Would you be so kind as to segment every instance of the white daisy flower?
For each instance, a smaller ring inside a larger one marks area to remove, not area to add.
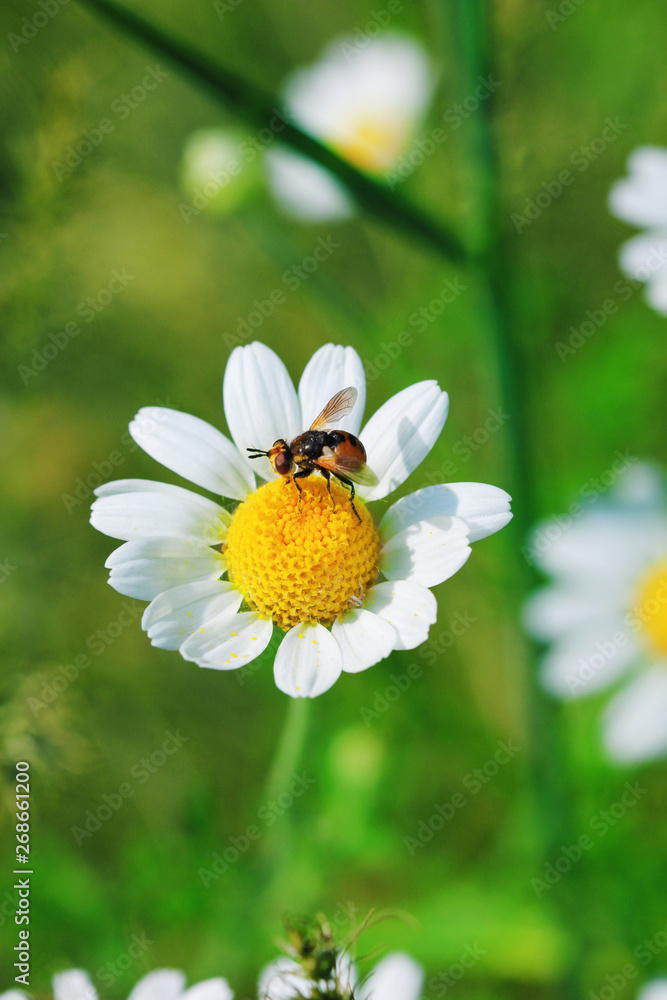
[[[389,34],[369,40],[363,48],[351,37],[332,42],[313,66],[298,71],[288,80],[285,91],[287,113],[304,130],[334,150],[355,166],[369,173],[379,175],[392,169],[408,146],[427,108],[433,89],[433,77],[426,52],[418,42],[399,34]],[[346,217],[353,213],[353,204],[345,188],[324,168],[293,152],[280,148],[266,152],[270,183],[278,205],[288,214],[302,220],[314,222]]]
[[[647,146],[636,149],[628,160],[629,177],[617,182],[611,189],[609,201],[612,213],[622,220],[645,230],[622,245],[619,255],[621,267],[631,278],[647,283],[646,296],[649,303],[658,312],[667,315],[667,149]]]
[[[662,478],[653,467],[639,462],[629,470],[608,501],[586,508],[577,520],[554,522],[537,530],[532,547],[538,565],[553,578],[553,584],[532,596],[526,608],[525,623],[534,636],[553,644],[541,667],[544,686],[555,695],[569,700],[594,693],[623,678],[628,682],[614,695],[603,716],[603,742],[608,753],[616,762],[635,762],[667,754],[667,499]]]
[[[383,499],[401,485],[432,449],[445,423],[449,399],[433,379],[412,385],[385,402],[360,431],[374,485],[360,485],[353,504],[349,487],[316,472],[306,478],[277,475],[266,454],[279,439],[290,442],[308,428],[334,395],[347,387],[356,388],[356,406],[333,426],[358,438],[366,395],[363,362],[351,347],[325,345],[309,360],[296,392],[283,362],[266,345],[255,343],[232,351],[223,380],[224,409],[233,441],[197,417],[157,406],[141,409],[130,425],[131,436],[152,457],[201,488],[238,503],[232,510],[182,487],[144,480],[120,480],[98,487],[90,521],[99,531],[126,542],[107,559],[110,585],[126,596],[151,601],[141,622],[154,646],[181,651],[181,656],[204,667],[229,670],[245,666],[267,648],[275,625],[285,633],[274,662],[276,686],[291,697],[313,697],[329,689],[343,672],[356,673],[374,665],[395,649],[412,649],[425,641],[436,616],[436,601],[429,589],[452,576],[468,559],[471,543],[500,529],[511,519],[508,494],[496,487],[473,483],[428,486],[392,504],[376,525],[365,503]],[[249,457],[254,448],[265,452],[254,461]]]
[[[388,955],[380,961],[367,979],[358,988],[358,979],[355,967],[344,957],[338,961],[337,981],[319,983],[319,990],[343,997],[354,996],[355,1000],[420,1000],[424,976],[423,969],[407,954],[397,952]],[[290,958],[282,957],[270,964],[259,977],[258,1000],[291,1000],[304,997],[309,998],[313,996],[314,983],[306,977],[300,965]]]
[[[147,974],[140,980],[132,990],[128,1000],[233,1000],[234,995],[226,980],[221,978],[216,978],[203,981],[187,989],[185,976],[180,970],[160,969]],[[73,969],[54,975],[52,982],[54,1000],[98,1000],[98,993],[88,974],[84,970]],[[0,994],[0,1000],[29,1000],[27,994],[16,989]]]

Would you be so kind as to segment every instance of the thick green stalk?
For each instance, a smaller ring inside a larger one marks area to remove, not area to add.
[[[519,591],[523,598],[536,583],[535,573],[520,551],[537,519],[530,436],[531,418],[527,405],[530,395],[525,357],[518,342],[512,295],[515,286],[510,253],[502,238],[501,171],[494,131],[494,93],[490,93],[466,124],[470,137],[477,210],[472,243],[478,250],[478,276],[483,292],[482,302],[495,355],[501,398],[511,417],[507,425],[510,457],[517,560],[515,571]],[[527,711],[531,745],[534,795],[541,832],[544,861],[552,861],[571,832],[570,809],[564,777],[565,756],[557,723],[555,703],[544,694],[538,682],[537,671],[538,648],[527,639]],[[455,0],[456,32],[460,47],[464,93],[473,95],[481,80],[495,80],[490,40],[490,0]],[[577,957],[570,975],[560,986],[564,996],[574,995],[580,962]],[[569,929],[576,925],[577,914],[569,912],[569,900],[562,899],[563,922]]]

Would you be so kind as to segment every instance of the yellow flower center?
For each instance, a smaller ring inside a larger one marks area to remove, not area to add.
[[[400,124],[361,119],[348,138],[335,144],[335,148],[340,155],[359,168],[372,173],[378,173],[393,166],[406,142],[406,131]]]
[[[667,656],[667,562],[650,573],[645,579],[639,589],[639,599],[638,606],[634,609],[643,626],[646,638],[654,653]]]
[[[300,482],[300,495],[292,479],[279,479],[266,484],[252,494],[236,509],[228,531],[225,553],[229,579],[243,593],[248,606],[271,619],[284,631],[301,622],[316,622],[329,625],[344,611],[359,606],[368,588],[376,582],[380,549],[379,536],[368,510],[359,499],[355,498],[358,520],[351,505],[349,491],[332,480],[330,497],[323,477],[316,473]]]

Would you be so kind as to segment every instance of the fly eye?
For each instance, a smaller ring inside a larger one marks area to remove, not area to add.
[[[289,474],[292,465],[290,457],[283,451],[280,451],[275,458],[275,469],[278,474],[283,475]]]

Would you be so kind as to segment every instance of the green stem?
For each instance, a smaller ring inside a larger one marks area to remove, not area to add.
[[[495,355],[501,399],[511,416],[507,424],[511,471],[511,490],[515,499],[513,528],[518,556],[515,571],[520,593],[525,596],[535,583],[535,573],[519,552],[537,518],[533,469],[531,460],[530,415],[525,411],[530,389],[524,356],[516,337],[516,323],[511,290],[514,286],[510,252],[502,240],[501,170],[495,138],[493,114],[494,98],[492,94],[483,101],[468,123],[473,161],[477,167],[474,180],[478,216],[473,222],[474,231],[469,238],[472,245],[479,247],[478,276],[484,292],[481,300]],[[542,848],[545,862],[556,856],[571,829],[569,803],[563,775],[564,757],[554,702],[545,695],[537,681],[537,646],[527,641],[527,713],[532,754],[531,758],[534,796],[541,832]],[[474,93],[480,79],[494,78],[490,41],[490,0],[455,0],[456,28],[461,54],[464,93]],[[581,959],[577,954],[570,975],[560,986],[564,995],[575,995]],[[569,900],[561,899],[562,921],[569,927],[576,926],[577,914],[570,911]]]
[[[468,252],[456,235],[398,194],[371,178],[287,119],[279,109],[280,102],[277,98],[238,74],[219,65],[170,36],[141,17],[110,0],[79,0],[85,5],[106,17],[118,27],[172,61],[259,130],[267,130],[271,133],[270,142],[275,138],[323,166],[341,181],[365,210],[402,231],[411,233],[448,258],[463,263],[468,259]]]
[[[294,822],[290,807],[281,813],[279,822],[264,832],[257,867],[258,890],[263,901],[261,911],[274,916],[284,905],[286,885],[285,880],[289,867],[294,840],[293,831]],[[282,793],[288,792],[293,776],[299,765],[307,733],[311,699],[289,699],[280,739],[263,790],[262,806],[272,811],[276,808],[273,804]]]
[[[282,733],[264,788],[264,798],[269,801],[287,789],[294,771],[298,767],[308,728],[308,721],[311,698],[297,698],[289,700],[284,720]]]

